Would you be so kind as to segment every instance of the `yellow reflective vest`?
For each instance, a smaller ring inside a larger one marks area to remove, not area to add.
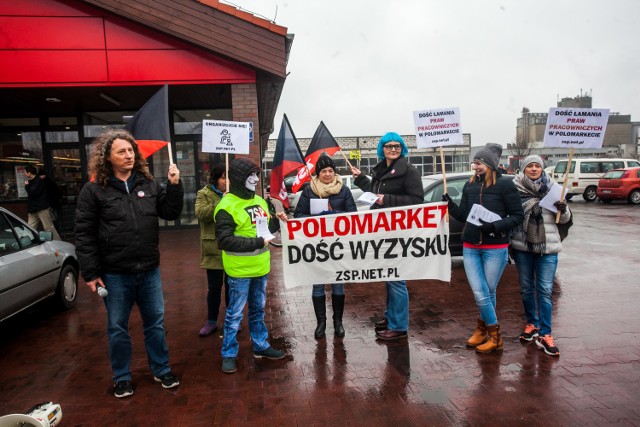
[[[223,210],[232,216],[236,224],[234,236],[253,238],[257,237],[256,226],[256,217],[266,217],[268,222],[270,218],[267,202],[259,196],[255,196],[250,199],[243,199],[230,193],[225,195],[215,209],[214,218],[219,210]],[[223,268],[230,277],[239,278],[246,278],[259,277],[270,273],[270,254],[268,244],[264,247],[250,252],[238,252],[222,251]]]

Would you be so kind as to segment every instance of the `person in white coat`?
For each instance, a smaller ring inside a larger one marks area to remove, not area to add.
[[[559,350],[552,336],[552,300],[553,282],[558,262],[558,254],[562,248],[561,239],[556,222],[556,213],[540,206],[540,200],[547,195],[554,182],[544,171],[544,161],[539,155],[530,155],[521,162],[522,171],[513,179],[521,199],[525,216],[524,222],[513,230],[511,238],[512,256],[516,263],[527,324],[519,338],[524,341],[535,341],[537,346],[550,356],[559,356]],[[571,213],[565,202],[559,200],[554,206],[561,212],[559,223],[565,225],[571,218]]]

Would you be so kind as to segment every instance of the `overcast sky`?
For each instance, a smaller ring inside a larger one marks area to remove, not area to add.
[[[295,36],[287,68],[289,72],[276,116],[274,139],[286,112],[297,138],[311,137],[322,119],[335,137],[379,135],[391,130],[403,134],[414,134],[412,111],[459,106],[463,132],[471,134],[472,145],[482,145],[488,142],[508,143],[514,141],[516,121],[525,105],[532,112],[547,112],[561,97],[574,97],[582,93],[592,93],[594,108],[608,108],[613,112],[632,115],[632,120],[640,121],[640,0],[540,0],[532,3],[519,0],[386,0],[233,0],[233,4],[275,21]]]

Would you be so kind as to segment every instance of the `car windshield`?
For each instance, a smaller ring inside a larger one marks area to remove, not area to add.
[[[618,179],[622,177],[625,171],[621,170],[614,170],[607,172],[603,177],[603,178],[608,179]]]

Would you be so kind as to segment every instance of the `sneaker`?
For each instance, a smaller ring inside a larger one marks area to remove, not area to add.
[[[116,382],[114,386],[114,393],[115,397],[119,398],[123,398],[129,396],[133,394],[133,389],[130,381],[128,380],[123,380]]]
[[[382,330],[384,331],[380,331],[376,332],[376,338],[382,340],[395,340],[404,339],[408,337],[407,331],[402,331]]]
[[[157,382],[161,382],[163,387],[163,388],[168,389],[172,388],[177,387],[180,383],[177,377],[170,371],[160,377],[158,377],[154,376],[154,380]]]
[[[215,323],[208,322],[200,329],[199,334],[200,337],[204,337],[210,335],[217,330],[217,324]]]
[[[379,331],[386,330],[388,327],[388,320],[385,318],[384,317],[381,321],[375,322],[375,331]]]
[[[283,352],[275,349],[271,347],[268,347],[267,349],[260,351],[254,351],[254,358],[258,359],[263,358],[269,359],[272,360],[279,360],[284,358],[286,354]]]
[[[531,341],[538,336],[539,329],[537,328],[532,324],[527,324],[524,330],[520,335],[519,339],[525,341],[529,342]]]
[[[229,374],[234,373],[237,371],[236,364],[236,358],[229,357],[227,358],[223,358],[222,365],[222,371]]]
[[[553,337],[550,335],[546,335],[543,337],[539,337],[536,342],[536,345],[541,349],[547,354],[553,356],[559,356],[559,349],[555,346]]]

